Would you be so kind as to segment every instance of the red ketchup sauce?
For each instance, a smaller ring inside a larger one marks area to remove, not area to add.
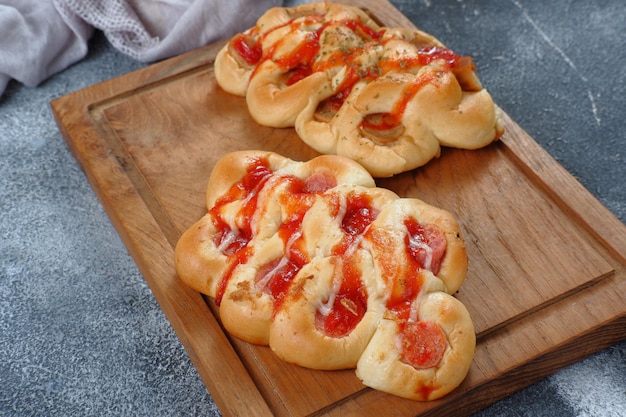
[[[362,272],[358,266],[354,251],[354,245],[359,245],[359,239],[378,215],[378,210],[372,207],[371,197],[361,194],[351,194],[347,197],[346,206],[346,211],[341,224],[343,238],[332,250],[332,254],[335,258],[335,268],[339,264],[341,277],[334,277],[342,280],[329,313],[325,316],[318,310],[316,314],[316,327],[326,335],[337,338],[346,336],[356,327],[363,317],[367,309],[367,302],[368,294],[361,278]]]
[[[248,35],[242,34],[237,34],[231,41],[231,45],[240,57],[241,56],[246,63],[252,66],[258,64],[261,60],[263,52],[260,42],[257,41],[252,34]]]
[[[262,268],[257,276],[257,281],[261,279],[264,275],[271,274],[271,276],[262,290],[272,296],[274,304],[274,312],[278,311],[282,305],[290,285],[297,274],[309,261],[308,255],[304,249],[302,239],[298,237],[291,243],[290,247],[283,257],[274,260],[266,266]],[[298,220],[281,225],[279,232],[284,240],[288,240],[300,227]]]
[[[347,69],[345,77],[336,94],[327,99],[330,109],[335,112],[341,107],[351,92],[355,84],[362,80],[373,80],[391,71],[399,71],[406,72],[429,64],[437,60],[443,60],[451,71],[464,70],[469,66],[472,71],[475,65],[470,57],[456,55],[453,51],[444,47],[430,46],[421,48],[415,56],[383,59],[374,67],[363,67],[356,58],[362,50],[381,44],[385,29],[377,31],[369,27],[359,20],[347,20],[336,22],[325,22],[319,29],[310,32],[291,54],[275,58],[276,45],[268,51],[262,51],[261,46],[262,39],[273,31],[287,26],[294,32],[302,26],[310,25],[323,21],[324,15],[310,15],[305,18],[303,23],[297,23],[293,20],[277,27],[262,36],[257,35],[258,27],[247,35],[241,34],[233,38],[232,45],[239,55],[250,65],[258,65],[264,60],[271,59],[287,72],[286,84],[290,86],[318,71],[323,71],[338,65],[345,65]],[[399,126],[408,102],[412,99],[419,89],[432,81],[432,76],[424,76],[409,85],[399,101],[391,112],[374,119],[365,119],[360,127],[375,131],[384,131],[391,130]],[[345,50],[339,48],[332,54],[322,60],[317,59],[320,48],[320,39],[322,32],[332,25],[338,24],[347,27],[363,40],[361,47]]]
[[[393,313],[398,324],[401,337],[401,357],[404,362],[418,369],[430,368],[439,365],[446,347],[446,337],[443,331],[437,323],[420,321],[416,318],[411,318],[411,305],[422,290],[423,282],[424,258],[422,242],[428,245],[432,245],[431,265],[436,265],[437,272],[445,252],[445,239],[441,231],[433,225],[420,225],[415,218],[409,217],[404,222],[407,232],[405,236],[405,249],[406,255],[403,260],[409,265],[398,265],[399,261],[392,250],[387,249],[394,245],[390,236],[383,231],[372,229],[367,237],[373,244],[379,256],[378,261],[391,292],[386,306],[389,311]]]
[[[313,194],[308,192],[304,181],[295,177],[287,177],[283,179],[289,183],[288,190],[281,198],[281,202],[287,214],[285,221],[279,226],[278,233],[284,243],[286,250],[283,257],[270,262],[275,266],[269,272],[271,276],[262,290],[272,296],[274,301],[274,312],[278,311],[282,305],[290,285],[299,271],[310,261],[304,246],[304,242],[301,236],[301,228],[302,220],[314,201]],[[260,273],[256,281],[265,278]]]
[[[379,118],[364,118],[361,122],[360,127],[374,131],[384,131],[391,130],[401,125],[404,114],[407,106],[410,102],[420,90],[420,89],[429,84],[433,81],[434,77],[431,73],[427,73],[417,78],[406,86],[399,100],[394,105],[390,113],[382,113]]]
[[[349,245],[352,245],[357,238],[363,235],[372,222],[375,220],[379,213],[378,209],[372,207],[372,199],[369,195],[352,193],[347,197],[346,206],[346,211],[341,223],[341,227],[344,233],[344,237],[342,241],[332,252],[344,253]]]
[[[367,291],[361,279],[361,272],[354,262],[348,257],[339,262],[341,265],[342,282],[339,290],[336,295],[330,312],[324,317],[319,310],[316,313],[316,327],[325,334],[331,337],[338,338],[346,336],[356,327],[363,317],[367,309]]]
[[[216,230],[214,242],[217,247],[222,247],[222,253],[229,257],[229,265],[226,272],[218,284],[215,303],[220,304],[227,284],[235,268],[240,264],[245,263],[251,254],[251,248],[247,247],[253,235],[250,225],[251,219],[257,207],[258,193],[262,187],[272,174],[268,161],[260,157],[249,165],[246,173],[239,182],[235,183],[224,195],[219,198],[209,212]],[[221,216],[220,211],[223,206],[237,200],[245,201],[237,214],[237,223],[241,227],[235,230],[231,229]],[[225,239],[229,240],[225,244]]]
[[[286,192],[280,195],[280,202],[287,216],[279,227],[278,234],[285,246],[286,250],[283,256],[272,261],[260,268],[256,278],[257,283],[263,280],[264,284],[261,290],[272,296],[274,303],[274,313],[279,310],[283,303],[291,284],[298,273],[310,260],[304,246],[304,241],[301,235],[302,220],[315,201],[316,195],[336,186],[336,182],[334,178],[328,175],[315,173],[308,178],[303,180],[294,176],[282,176],[281,183],[287,183]]]
[[[445,237],[440,229],[433,225],[427,224],[420,224],[413,218],[407,218],[404,223],[407,229],[407,234],[405,237],[405,245],[408,253],[417,263],[421,269],[428,269],[436,275],[438,274],[444,257],[446,252],[447,244]]]
[[[291,54],[274,60],[281,68],[288,69],[290,70],[290,75],[287,80],[287,85],[291,85],[307,77],[312,74],[312,63],[319,50],[319,41],[320,31],[316,32],[312,32],[307,35],[305,41],[299,44]]]

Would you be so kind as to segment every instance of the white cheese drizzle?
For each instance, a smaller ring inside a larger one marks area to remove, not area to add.
[[[282,257],[276,266],[266,273],[256,284],[256,288],[261,291],[265,287],[275,274],[289,262],[289,259],[287,255],[290,251],[291,247],[297,239],[301,236],[302,232],[299,230],[293,233],[287,241],[284,253]]]
[[[333,274],[333,279],[332,286],[330,289],[330,293],[328,294],[328,298],[326,302],[322,302],[318,309],[318,310],[323,317],[327,317],[332,310],[335,302],[336,296],[340,289],[342,281],[341,277],[337,277],[337,274]],[[335,266],[335,271],[338,269],[336,264]]]
[[[238,229],[230,229],[225,235],[222,239],[221,242],[217,248],[220,252],[224,254],[232,243],[236,241],[239,235],[240,235]]]
[[[409,233],[409,244],[414,248],[418,250],[421,249],[426,253],[426,257],[424,261],[424,268],[431,271],[433,258],[433,249],[425,242],[418,236],[414,236]]]

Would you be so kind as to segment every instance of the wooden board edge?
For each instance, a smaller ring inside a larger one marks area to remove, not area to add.
[[[70,151],[81,167],[110,220],[153,293],[223,416],[249,415],[268,416],[273,415],[266,400],[262,395],[216,319],[200,294],[191,290],[180,282],[174,272],[172,246],[162,234],[159,225],[149,216],[138,216],[144,221],[133,225],[126,221],[129,212],[150,212],[125,175],[124,169],[102,146],[95,127],[90,119],[87,109],[96,98],[81,97],[79,93],[53,100],[51,105],[55,121]],[[106,183],[115,182],[118,189],[122,187],[123,191],[114,196],[110,195]],[[83,127],[79,133],[70,133],[64,126],[79,124]],[[149,254],[152,250],[161,252],[157,264]],[[102,167],[117,166],[114,170],[101,171]],[[72,109],[63,108],[69,104]],[[197,342],[206,341],[206,345]]]
[[[626,225],[622,222],[570,173],[533,139],[513,120],[504,112],[505,125],[515,134],[505,135],[502,139],[510,150],[512,155],[517,159],[518,165],[537,184],[558,203],[559,207],[596,239],[615,257],[623,264],[626,264]]]
[[[564,169],[560,165],[553,167],[552,157],[531,139],[529,143],[532,148],[527,148],[528,143],[513,143],[515,153],[520,159],[520,165],[531,171],[538,180],[543,183],[546,192],[555,193],[555,198],[560,201],[563,208],[574,214],[577,219],[585,225],[586,230],[604,243],[622,262],[626,262],[626,233],[616,232],[624,229],[624,225]],[[76,159],[81,165],[116,229],[146,278],[151,288],[158,284],[150,283],[147,277],[151,274],[152,265],[141,265],[138,259],[147,259],[136,246],[143,242],[136,242],[129,246],[127,232],[119,215],[112,216],[110,208],[98,191],[98,179],[89,179],[91,168],[85,168],[86,164],[78,155],[81,150],[71,148],[81,140],[90,140],[86,135],[83,139],[69,138],[56,107],[63,104],[63,98],[52,101],[52,105],[57,124]],[[200,65],[196,51],[185,57],[181,56],[157,65],[154,71],[143,71],[134,80],[146,86],[178,73],[170,68],[184,64],[180,69],[185,71]],[[203,358],[194,357],[196,350],[187,346],[191,342],[187,336],[190,329],[179,329],[186,324],[182,321],[173,325],[174,329],[183,343],[194,363],[199,363]],[[231,411],[214,395],[214,390],[220,391],[221,387],[210,388],[215,382],[212,375],[208,376],[203,372],[205,364],[196,366],[224,416]],[[172,310],[178,310],[180,300],[171,300],[166,296],[158,296],[154,293],[171,323]],[[120,94],[132,94],[138,90],[126,91],[119,90],[117,82],[113,79],[102,84],[103,89],[109,92],[104,96],[113,97]],[[533,376],[537,375],[531,363],[514,370],[522,375],[529,374]],[[510,392],[497,398],[488,397],[490,403],[502,398],[522,388],[514,386]],[[588,340],[593,340],[594,335],[604,332],[607,327],[602,327],[593,331]],[[87,106],[99,100],[94,98],[86,99],[78,99]],[[500,387],[505,382],[499,381],[487,387]],[[76,114],[62,120],[76,122]],[[264,415],[264,411],[254,408],[254,415]],[[244,410],[234,409],[231,415],[237,415]],[[624,317],[618,319],[618,324],[624,327]],[[529,380],[527,386],[543,377],[539,376],[534,380]],[[148,224],[149,228],[159,228],[158,224]],[[558,368],[548,372],[545,376],[555,372]],[[542,360],[539,358],[535,360],[541,365]],[[539,157],[534,153],[539,149]],[[191,304],[195,305],[196,301],[192,299]],[[267,410],[267,415],[271,415],[271,411]],[[134,77],[134,72],[127,75]],[[80,118],[87,117],[81,113]],[[477,392],[477,398],[481,398]]]
[[[626,326],[626,314],[617,317],[612,321],[596,328],[564,345],[556,346],[550,351],[500,376],[489,381],[475,390],[469,391],[461,405],[472,413],[480,411],[495,402],[503,399],[551,375],[625,339],[626,335],[623,330]],[[523,383],[512,383],[511,380],[524,381]],[[576,351],[576,355],[566,354],[570,351]],[[498,392],[497,396],[493,396],[493,392]],[[586,348],[581,353],[580,347]],[[423,417],[432,417],[427,414]]]
[[[537,320],[549,327],[544,320],[558,321],[558,317],[563,315],[580,314],[580,310],[592,311],[595,299],[605,299],[605,295],[612,296],[615,302],[611,312],[605,314],[603,321],[556,344],[547,349],[538,349],[539,353],[511,368],[501,368],[492,376],[480,381],[471,383],[471,376],[457,389],[442,399],[429,403],[415,403],[385,394],[384,402],[379,392],[364,392],[356,401],[359,405],[349,404],[329,410],[325,417],[358,417],[362,415],[369,415],[379,409],[378,403],[383,401],[391,414],[395,410],[402,410],[403,414],[424,417],[437,417],[442,415],[454,417],[466,417],[484,408],[600,351],[626,339],[626,300],[618,299],[626,290],[626,271],[622,270],[619,275],[614,276],[612,282],[605,282],[589,289],[590,294],[575,294],[572,300],[562,300],[558,306],[559,314],[549,314],[544,311],[535,313],[546,317],[535,318],[531,315],[514,325],[527,333],[532,331],[534,324]],[[504,335],[498,332],[489,336],[491,348],[498,348]],[[484,351],[476,353],[481,356]]]

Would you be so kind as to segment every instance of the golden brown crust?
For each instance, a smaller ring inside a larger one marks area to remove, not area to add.
[[[303,268],[283,306],[271,324],[269,345],[278,357],[290,363],[314,369],[330,370],[354,368],[360,356],[370,339],[382,315],[382,309],[376,286],[376,281],[368,267],[371,262],[367,253],[360,253],[363,258],[360,264],[364,280],[371,296],[368,301],[368,309],[355,328],[349,334],[342,337],[330,337],[316,326],[316,317],[324,307],[329,308],[328,304],[337,290],[342,260],[338,257],[330,258],[318,258]]]
[[[179,278],[189,286],[199,292],[215,297],[218,283],[226,268],[227,257],[218,250],[213,240],[215,230],[209,216],[204,216],[181,235],[175,249],[175,267]]]
[[[319,200],[307,213],[303,221],[302,230],[306,240],[307,253],[311,256],[312,261],[300,271],[287,296],[282,307],[277,313],[270,327],[270,347],[282,360],[302,366],[317,369],[335,369],[354,368],[359,357],[369,340],[384,310],[384,289],[374,272],[373,260],[369,251],[358,249],[348,256],[344,253],[338,254],[334,252],[345,236],[341,228],[342,217],[332,214],[333,209],[331,205],[337,202],[335,198]],[[346,265],[351,272],[357,269],[367,294],[367,311],[353,331],[343,337],[333,337],[328,335],[316,325],[316,319],[329,315],[343,279],[343,269]],[[342,201],[346,201],[349,195],[366,195],[372,198],[372,207],[376,210],[381,210],[399,197],[391,191],[379,188],[369,188],[351,185],[339,185],[332,190],[332,194],[339,196]],[[355,240],[352,244],[355,248],[359,247],[360,240]],[[327,158],[315,162],[320,163]]]
[[[260,268],[269,262],[282,256],[284,252],[283,242],[275,236],[260,244],[251,259],[245,264],[237,267],[225,290],[220,306],[220,315],[223,325],[230,334],[252,344],[266,345],[269,343],[269,332],[274,310],[274,301],[270,295],[257,285],[257,280]]]
[[[239,60],[228,44],[217,53],[214,65],[214,74],[219,85],[226,91],[231,94],[239,96],[245,96],[253,69],[253,66],[247,66]]]
[[[374,335],[357,364],[356,373],[365,385],[386,392],[409,399],[423,401],[440,398],[454,389],[463,381],[470,367],[475,348],[475,336],[473,324],[465,306],[455,298],[443,292],[433,292],[423,297],[419,309],[419,320],[425,322],[433,322],[440,326],[446,336],[447,342],[443,357],[438,366],[420,369],[408,364],[402,358],[399,345],[399,323],[388,317],[381,320]]]
[[[440,267],[435,271],[430,270],[444,283],[446,292],[450,294],[456,293],[462,284],[467,273],[468,262],[460,225],[450,212],[430,205],[420,200],[404,198],[395,201],[387,206],[379,215],[374,224],[377,230],[383,230],[392,240],[393,247],[399,252],[390,256],[391,259],[399,260],[405,258],[404,246],[407,230],[404,224],[405,220],[412,218],[416,219],[420,225],[434,225],[442,232],[446,242],[445,253],[442,259]],[[371,249],[376,253],[383,255],[381,250]],[[408,261],[401,263],[396,261],[395,265],[402,264],[407,265]]]
[[[503,123],[490,95],[481,85],[471,58],[457,56],[433,36],[417,29],[381,27],[359,8],[325,2],[318,2],[287,8],[273,8],[261,17],[256,26],[243,33],[251,45],[259,46],[258,60],[253,63],[245,62],[232,45],[239,34],[219,53],[215,63],[217,81],[226,91],[245,96],[250,114],[260,124],[275,127],[294,127],[303,141],[320,153],[342,155],[358,161],[375,177],[388,177],[423,165],[440,154],[440,146],[474,149],[486,146],[503,135]],[[385,115],[395,120],[390,125],[371,124],[370,120],[378,120]]]
[[[359,375],[367,385],[409,398],[432,399],[454,388],[465,376],[472,360],[474,335],[469,316],[460,303],[445,292],[454,293],[465,279],[467,260],[458,223],[450,213],[417,199],[401,198],[391,191],[376,187],[371,175],[356,162],[340,156],[323,155],[306,162],[296,162],[272,152],[242,151],[226,155],[216,164],[207,186],[208,212],[181,236],[175,250],[175,266],[181,280],[191,287],[216,299],[224,328],[232,335],[247,342],[270,346],[277,356],[291,363],[316,369],[340,369],[357,367]],[[428,370],[409,366],[402,359],[394,358],[393,347],[385,340],[391,335],[397,338],[398,322],[421,320],[436,323],[445,334],[446,347],[442,360]],[[436,386],[428,395],[413,395],[407,392],[425,384]],[[393,372],[380,379],[381,368],[393,367]],[[398,312],[397,305],[412,305],[410,312]]]

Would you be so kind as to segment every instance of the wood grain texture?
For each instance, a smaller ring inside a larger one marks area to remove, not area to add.
[[[335,416],[420,415],[466,415],[626,337],[626,227],[603,206],[505,114],[506,133],[499,142],[477,151],[444,149],[442,156],[420,169],[376,182],[404,197],[417,197],[452,212],[461,223],[469,258],[468,278],[457,295],[469,309],[477,330],[478,344],[472,368],[462,386],[443,399],[427,403],[408,401],[365,388],[350,371],[329,372],[305,370],[277,360],[268,348],[243,343],[226,335],[219,324],[219,313],[212,301],[185,287],[176,276],[173,264],[173,248],[180,234],[205,213],[204,192],[214,162],[227,152],[244,149],[268,149],[297,160],[308,160],[318,154],[302,143],[292,129],[274,129],[256,125],[249,116],[243,99],[227,94],[217,86],[212,69],[213,58],[222,44],[215,44],[54,100],[52,106],[59,128],[94,189],[220,409],[223,415]],[[386,1],[346,2],[363,6],[388,26],[412,26],[410,22]]]

